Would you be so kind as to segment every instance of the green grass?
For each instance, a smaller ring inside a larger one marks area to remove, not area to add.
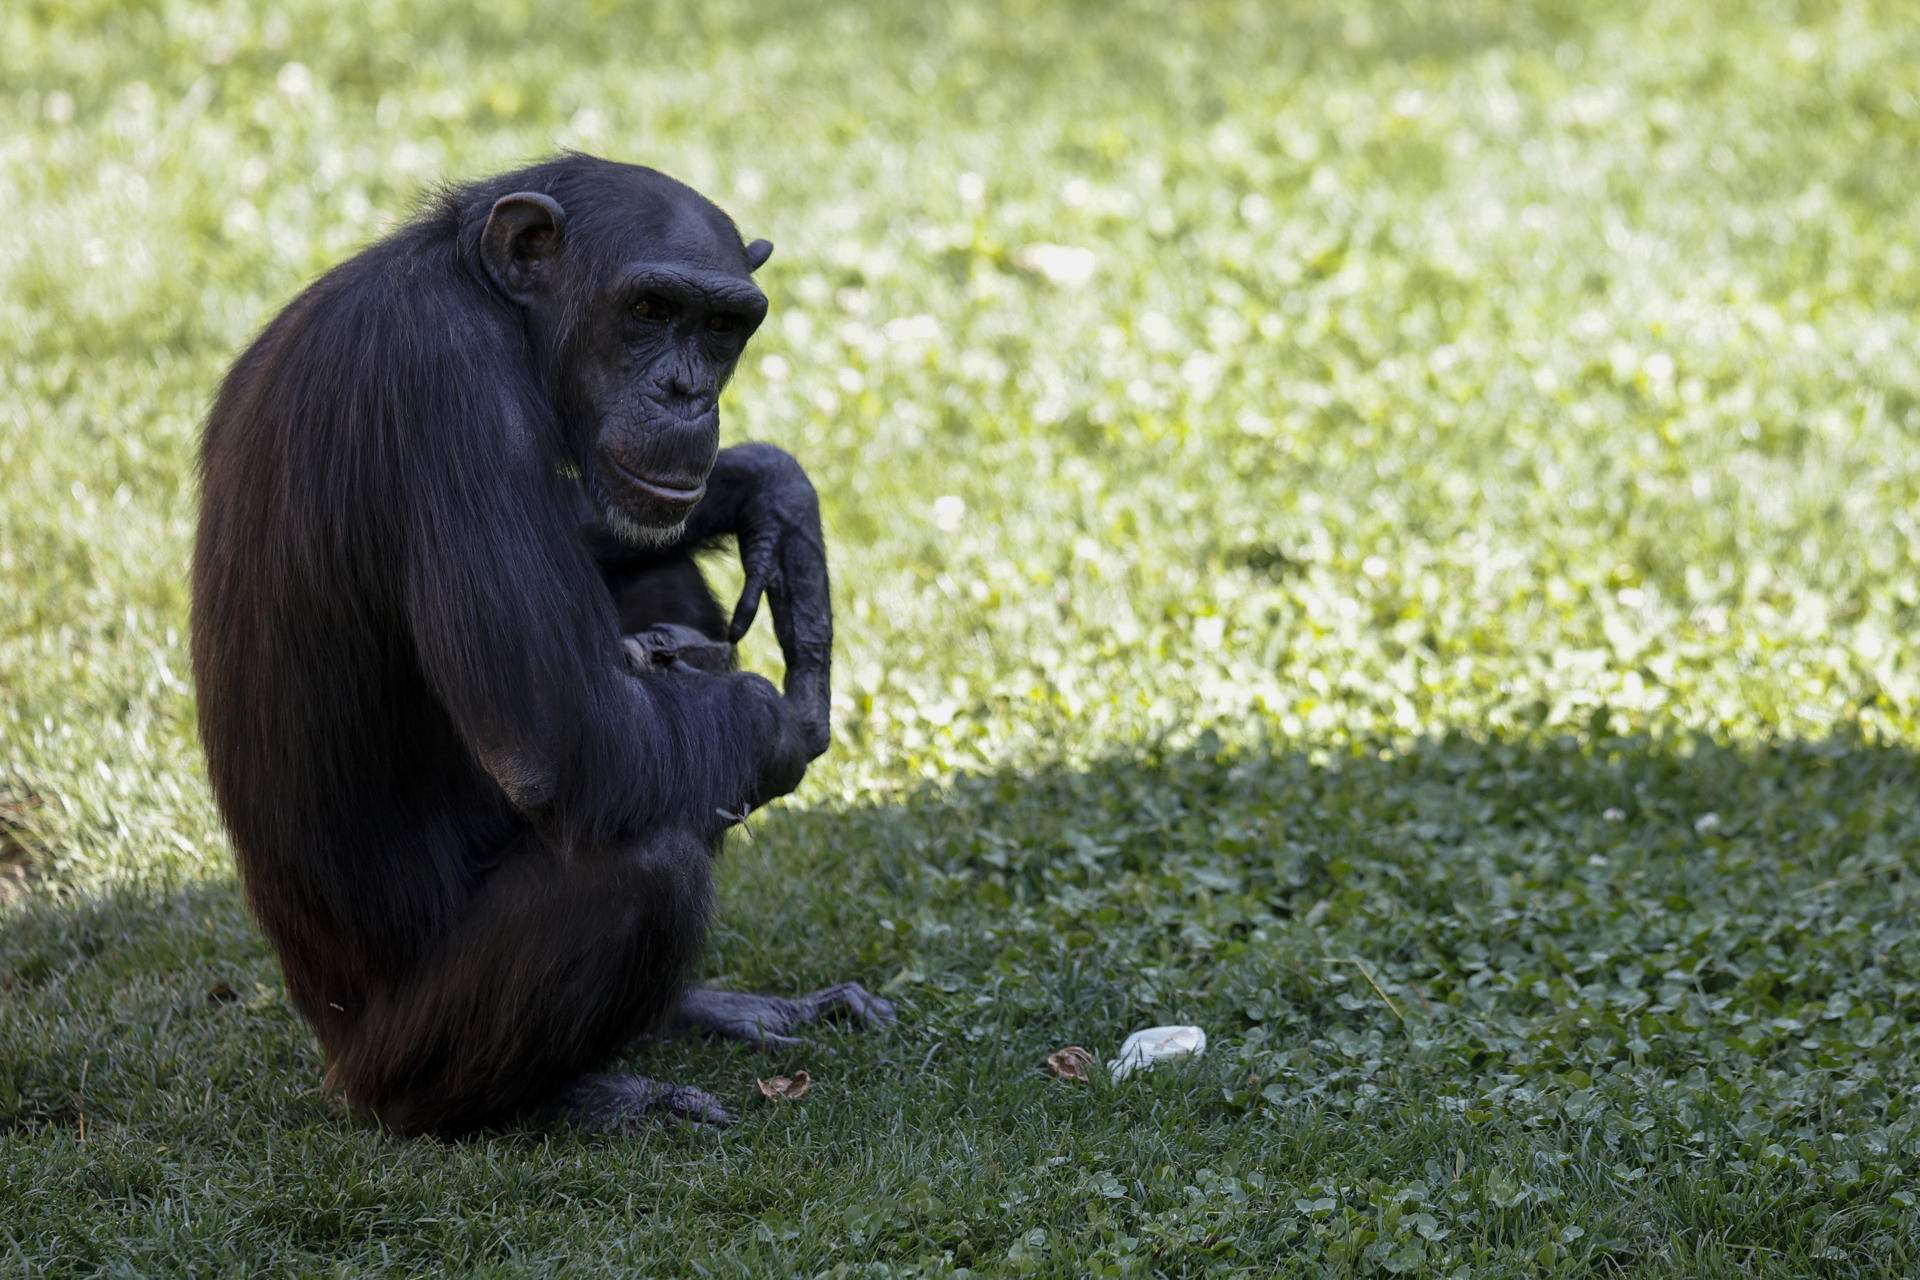
[[[0,1270],[0,1274],[954,1275],[1586,1274],[1915,1275],[1920,1257],[1920,30],[1909,4],[1281,3],[898,5],[420,6],[21,0],[0,13]],[[642,1056],[649,1071],[713,1088],[744,1114],[731,1132],[403,1143],[354,1125],[318,1088],[317,1054],[239,903],[195,744],[184,632],[196,428],[225,363],[302,282],[394,223],[432,182],[502,168],[563,145],[653,163],[700,186],[780,249],[762,277],[776,308],[730,393],[728,434],[779,441],[808,463],[827,503],[840,621],[836,750],[725,859],[713,976],[747,988],[798,988],[855,976],[901,1002],[902,1028],[880,1040],[829,1030],[789,1056],[682,1043]],[[1045,1054],[1169,1020],[1207,1028],[1207,1056],[1118,1086],[1049,1080]],[[803,1104],[761,1104],[752,1078],[804,1066],[817,1083]]]

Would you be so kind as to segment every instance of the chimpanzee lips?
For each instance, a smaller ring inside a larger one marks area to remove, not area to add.
[[[618,474],[620,479],[654,500],[666,505],[691,507],[703,497],[706,489],[705,481],[695,481],[690,484],[651,478],[638,473],[614,457],[608,456],[607,460]]]

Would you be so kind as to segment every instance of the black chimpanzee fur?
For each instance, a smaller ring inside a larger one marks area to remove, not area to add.
[[[851,984],[792,1000],[685,989],[710,909],[709,865],[726,825],[795,785],[826,744],[831,630],[824,551],[813,488],[794,460],[766,445],[718,449],[717,396],[767,305],[750,275],[770,254],[697,193],[654,171],[575,155],[442,193],[418,219],[320,278],[274,319],[228,373],[205,428],[201,519],[193,569],[193,648],[203,746],[250,904],[281,960],[291,1000],[318,1032],[331,1084],[394,1130],[453,1134],[522,1117],[558,1114],[603,1127],[661,1108],[711,1121],[725,1114],[701,1091],[592,1072],[641,1030],[687,1024],[767,1043],[833,1009],[885,1026],[891,1009]],[[737,641],[765,591],[788,665],[784,696],[758,676],[625,661],[622,634],[666,622]],[[730,631],[692,556],[724,536],[737,537],[749,579]]]

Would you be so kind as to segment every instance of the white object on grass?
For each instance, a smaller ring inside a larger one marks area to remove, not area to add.
[[[1199,1055],[1204,1052],[1207,1041],[1206,1033],[1199,1027],[1174,1025],[1155,1027],[1136,1031],[1127,1038],[1111,1067],[1113,1079],[1119,1081],[1138,1069],[1148,1068],[1163,1060]]]

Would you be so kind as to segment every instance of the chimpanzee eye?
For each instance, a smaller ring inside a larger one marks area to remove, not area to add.
[[[723,334],[732,332],[739,327],[738,317],[724,313],[716,313],[708,319],[707,327],[710,331],[719,334]]]
[[[642,320],[660,321],[670,318],[671,308],[662,298],[649,295],[641,298],[632,305],[632,314]]]

